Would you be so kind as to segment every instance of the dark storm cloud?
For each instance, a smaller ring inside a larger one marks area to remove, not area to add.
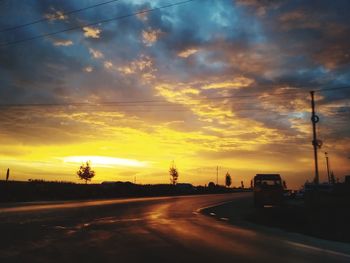
[[[237,3],[248,10],[264,7],[267,12],[260,18],[267,38],[273,43],[277,44],[280,50],[280,55],[287,56],[287,58],[281,66],[285,69],[285,73],[278,77],[294,79],[298,76],[298,68],[303,74],[305,79],[310,79],[323,78],[326,80],[317,84],[322,85],[327,85],[336,84],[336,77],[330,80],[323,77],[332,74],[349,67],[350,59],[348,53],[350,45],[349,31],[350,19],[346,11],[350,6],[349,1],[338,0],[338,1],[275,1],[238,1]],[[322,69],[322,66],[324,70],[314,74],[317,69]]]
[[[56,101],[55,94],[55,90],[59,89],[64,90],[66,85],[64,80],[67,75],[77,73],[81,65],[81,59],[76,57],[72,57],[61,49],[53,47],[52,42],[52,38],[47,38],[42,40],[30,42],[20,43],[17,45],[11,45],[0,48],[0,72],[7,76],[5,83],[0,90],[2,103],[17,103],[52,102]],[[0,28],[5,28],[26,23],[30,21],[40,19],[44,15],[39,11],[44,9],[40,4],[26,3],[6,5],[8,9],[5,16],[0,19]],[[44,25],[41,23],[32,27],[27,27],[0,33],[1,44],[31,37],[44,32],[50,32],[46,30],[51,27],[51,22]],[[11,15],[18,11],[25,14],[29,13],[32,15],[24,16],[15,16]],[[8,17],[17,17],[17,20],[12,18],[8,24]],[[51,6],[48,1],[45,6]]]
[[[350,58],[349,54],[350,46],[350,18],[347,13],[350,6],[349,1],[307,1],[236,1],[247,12],[259,16],[268,47],[273,51],[262,54],[261,67],[257,67],[255,72],[251,71],[250,77],[254,78],[261,91],[272,93],[274,90],[284,86],[288,86],[303,90],[349,86],[349,80]],[[251,114],[241,113],[240,117],[249,116],[263,123],[268,127],[275,127],[285,132],[286,127],[292,132],[291,124],[282,117],[277,118],[275,113],[272,119],[268,113],[258,112]],[[350,91],[347,89],[319,93],[323,96],[321,103],[341,103],[350,96]],[[347,125],[341,121],[333,125],[326,137],[330,138],[334,136],[340,138],[348,137]],[[275,106],[280,105],[286,102],[273,101]],[[330,120],[330,116],[322,116],[325,121]],[[309,95],[305,91],[305,100],[309,100]],[[247,52],[255,50],[247,48]],[[293,96],[287,96],[291,101]],[[249,68],[254,70],[254,66]],[[252,92],[257,91],[252,88]],[[255,102],[257,106],[260,102]]]
[[[55,102],[65,98],[72,99],[90,94],[99,96],[109,92],[111,85],[117,86],[116,93],[123,93],[123,88],[140,86],[137,80],[130,78],[126,80],[118,76],[118,72],[106,72],[103,66],[103,61],[94,61],[90,58],[89,49],[91,45],[102,48],[106,60],[111,60],[116,56],[122,57],[121,63],[138,57],[140,44],[132,45],[137,37],[133,35],[141,31],[141,22],[136,17],[107,24],[103,26],[99,39],[89,38],[84,38],[82,30],[71,31],[46,38],[7,47],[3,47],[0,51],[0,71],[7,75],[1,88],[2,99],[9,103],[20,102],[24,103],[39,102]],[[97,8],[81,14],[69,16],[62,21],[58,20],[40,23],[35,25],[8,32],[3,32],[1,36],[2,43],[28,38],[39,34],[56,31],[65,28],[84,24],[98,20],[133,13],[133,5],[122,3],[117,6],[113,5],[106,9]],[[24,21],[19,19],[11,21],[11,24],[5,22],[5,17],[0,23],[2,28],[20,24],[40,18],[49,13],[70,11],[82,7],[81,3],[66,3],[62,5],[56,1],[46,1],[38,3],[24,3],[20,10],[25,13],[29,12],[33,14]],[[93,66],[94,74],[82,76],[83,67]],[[17,10],[15,5],[8,5],[8,16]],[[115,40],[111,45],[115,45],[115,49],[110,49],[109,42]],[[90,0],[89,4],[84,2],[85,7],[94,3]],[[133,94],[127,94],[121,97],[127,97]],[[55,43],[64,43],[59,46]],[[102,26],[96,25],[96,29]]]
[[[77,59],[68,56],[58,50],[53,49],[50,43],[36,46],[30,50],[15,47],[8,49],[6,53],[0,52],[0,71],[5,75],[7,75],[8,85],[2,85],[1,93],[2,103],[30,103],[50,100],[54,101],[54,94],[52,91],[57,88],[61,88],[65,85],[64,81],[66,74],[72,74],[77,71],[81,64]]]

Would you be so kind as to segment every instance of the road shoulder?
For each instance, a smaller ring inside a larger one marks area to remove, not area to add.
[[[246,199],[239,202],[235,201],[227,202],[226,203],[200,209],[199,212],[209,217],[211,217],[215,220],[221,221],[225,224],[229,224],[233,226],[255,231],[269,236],[281,239],[284,242],[297,248],[298,249],[318,251],[329,254],[334,254],[350,258],[350,243],[332,241],[314,237],[293,231],[287,230],[285,228],[268,226],[257,223],[258,221],[251,220],[252,215],[253,217],[257,212],[250,199]]]

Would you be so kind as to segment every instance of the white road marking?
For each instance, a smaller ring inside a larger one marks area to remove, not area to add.
[[[290,241],[285,241],[287,244],[304,249],[315,250],[313,251],[319,252],[323,252],[334,255],[338,256],[347,257],[345,258],[350,258],[350,255],[344,253],[331,250],[317,247],[312,246],[299,243]]]
[[[208,208],[219,206],[223,204],[228,203],[233,201],[235,200],[227,200],[225,201],[219,202],[211,205],[199,208],[196,210],[195,211],[199,213],[203,210],[207,209]]]

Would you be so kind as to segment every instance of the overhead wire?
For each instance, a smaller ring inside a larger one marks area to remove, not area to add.
[[[182,1],[165,5],[152,8],[146,9],[136,12],[124,15],[119,16],[112,18],[99,20],[95,22],[88,23],[82,24],[84,25],[75,26],[61,30],[45,33],[30,37],[8,42],[0,43],[0,48],[2,48],[12,46],[17,44],[34,40],[62,33],[79,29],[86,27],[104,24],[114,21],[115,21],[131,17],[155,11],[172,7],[186,4],[198,0],[185,0],[187,1]]]
[[[134,13],[126,15],[120,16],[114,18],[101,20],[93,23],[90,23],[54,32],[44,34],[28,38],[11,42],[0,44],[0,46],[6,46],[23,42],[31,40],[72,30],[98,24],[105,23],[112,21],[153,11],[187,3],[197,0],[187,0],[153,8],[144,10]],[[164,101],[148,100],[141,101],[105,101],[96,103],[86,102],[76,102],[54,103],[21,104],[0,104],[0,107],[8,107],[12,106],[16,107],[27,106],[76,106],[99,105],[106,105],[110,104],[114,105],[119,104],[128,104],[151,103],[164,103]],[[221,96],[217,97],[208,97],[197,99],[191,99],[195,101],[216,100],[220,100],[238,98],[247,98],[259,96],[259,99],[263,99],[271,96],[281,96],[297,94],[306,90],[295,89],[290,91],[278,93],[257,95],[256,94],[242,95]],[[115,2],[120,0],[111,0],[86,7],[62,13],[61,15],[66,15],[76,13],[93,8]],[[5,29],[0,32],[26,26],[37,23],[45,21],[50,19],[43,19],[35,21]],[[324,92],[328,91],[346,89],[350,88],[350,87],[337,87],[335,88],[324,88],[313,90],[316,92]],[[171,103],[175,103],[180,104],[184,102],[180,101],[168,102]],[[195,104],[187,104],[185,105],[197,105]]]
[[[108,19],[100,20],[96,22],[86,24],[61,30],[60,31],[52,32],[28,38],[6,43],[0,44],[0,48],[1,47],[7,46],[48,36],[88,26],[110,22],[116,20],[125,18],[166,8],[191,2],[195,1],[197,0],[187,0],[144,10],[130,14]],[[148,100],[141,101],[104,101],[95,103],[87,102],[75,102],[53,103],[22,104],[0,104],[0,107],[11,107],[44,106],[89,106],[112,105],[133,104],[148,103],[146,104],[155,103],[164,103],[164,101]],[[263,99],[271,96],[280,96],[291,95],[296,94],[301,92],[305,92],[305,90],[298,89],[298,90],[295,89],[290,91],[278,93],[257,95],[256,94],[242,95],[237,95],[214,97],[208,97],[196,99],[190,99],[193,101],[220,100],[238,98],[247,98],[259,96],[259,99]],[[67,15],[80,12],[86,10],[111,3],[119,1],[120,0],[112,0],[92,5],[87,7],[69,11],[59,15]],[[41,19],[35,21],[5,29],[0,32],[10,30],[21,27],[29,26],[29,25],[45,21],[50,19]],[[335,90],[346,89],[350,88],[350,87],[338,87],[334,88],[324,88],[313,90],[319,92],[323,92]],[[185,106],[198,105],[195,103],[186,103],[182,105],[183,101],[176,100],[178,101],[169,102],[167,103],[180,104],[179,106]],[[167,104],[163,105],[158,104],[153,106],[163,106],[167,107]]]
[[[47,103],[38,103],[16,104],[11,103],[5,104],[0,104],[0,107],[21,107],[25,106],[38,107],[61,106],[95,106],[122,105],[126,105],[131,104],[132,107],[135,104],[147,104],[144,106],[150,106],[150,104],[159,103],[163,103],[154,105],[157,106],[164,106],[166,107],[172,104],[179,104],[182,106],[188,106],[199,105],[198,103],[205,101],[218,100],[246,98],[256,98],[258,94],[246,94],[244,95],[219,96],[215,97],[191,98],[192,102],[191,104],[186,101],[177,100],[175,101],[153,100],[139,100],[117,101],[111,101],[89,102],[69,102]],[[294,92],[274,93],[266,94],[270,97],[287,95],[294,94],[306,94],[304,93],[312,90],[300,90],[294,90]],[[326,88],[322,88],[313,90],[319,92],[328,92],[334,90],[339,90],[350,89],[350,86],[342,86],[344,87]],[[194,104],[193,101],[199,102]],[[265,94],[266,99],[267,98]]]
[[[43,18],[32,21],[22,24],[17,25],[2,29],[0,29],[0,33],[11,31],[30,26],[36,24],[48,21],[55,19],[57,19],[61,16],[66,16],[84,11],[115,2],[120,1],[121,0],[112,0],[104,2],[103,2],[89,6],[82,8],[77,9],[65,12],[62,12],[58,14],[56,13],[53,18],[51,17]]]

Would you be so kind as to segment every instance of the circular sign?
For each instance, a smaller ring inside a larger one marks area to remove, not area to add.
[[[317,115],[313,115],[311,118],[312,122],[314,123],[318,123],[319,121],[319,117]]]

